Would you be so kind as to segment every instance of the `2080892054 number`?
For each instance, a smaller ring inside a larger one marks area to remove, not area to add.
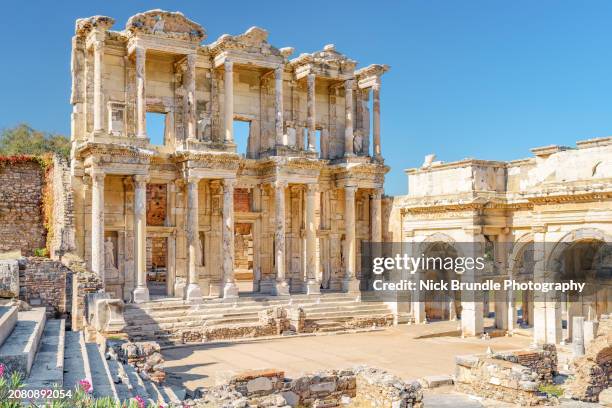
[[[10,399],[53,399],[72,398],[72,390],[56,389],[10,389],[8,397]]]

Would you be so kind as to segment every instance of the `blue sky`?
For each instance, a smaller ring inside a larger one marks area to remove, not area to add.
[[[321,49],[326,43],[335,43],[338,50],[357,60],[363,66],[372,63],[387,63],[393,68],[382,79],[382,126],[383,154],[392,169],[387,178],[386,194],[406,194],[406,178],[402,169],[421,165],[424,154],[436,153],[439,160],[450,161],[471,157],[486,159],[509,160],[530,156],[529,148],[551,144],[573,145],[575,141],[612,134],[612,2],[593,0],[587,2],[557,0],[471,1],[321,1],[304,2],[272,1],[167,1],[9,2],[3,5],[4,20],[0,27],[3,60],[0,66],[0,128],[26,122],[39,129],[68,134],[70,129],[70,42],[76,18],[102,14],[114,17],[116,30],[123,28],[128,17],[136,12],[156,8],[180,11],[206,28],[210,42],[223,33],[237,34],[256,24],[270,32],[270,42],[277,47],[294,46],[297,54]]]

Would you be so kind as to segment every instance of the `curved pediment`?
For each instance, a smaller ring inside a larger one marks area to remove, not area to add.
[[[270,55],[281,56],[281,51],[277,49],[267,42],[268,32],[262,28],[254,26],[248,29],[244,34],[234,35],[225,34],[221,36],[213,43],[209,47],[214,54],[227,50],[237,50],[252,53],[256,53],[264,55]]]
[[[93,30],[96,29],[106,30],[112,27],[115,21],[112,17],[97,15],[91,17],[85,18],[81,18],[76,20],[75,29],[75,33],[79,36],[84,36]]]
[[[184,40],[194,42],[200,42],[206,38],[206,31],[202,26],[188,19],[181,12],[172,12],[156,9],[137,14],[129,18],[126,27],[126,32],[133,36],[140,34],[154,35],[162,37]]]
[[[312,53],[304,53],[295,58],[290,61],[290,65],[296,68],[308,66],[312,66],[318,75],[334,77],[337,73],[344,74],[352,74],[356,65],[356,61],[349,58],[343,54],[337,51],[333,44],[327,44],[323,50]]]

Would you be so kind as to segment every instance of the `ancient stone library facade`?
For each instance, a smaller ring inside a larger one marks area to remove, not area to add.
[[[107,292],[118,298],[143,303],[153,295],[174,296],[195,300],[208,296],[235,297],[242,291],[284,295],[294,292],[319,293],[320,288],[349,291],[359,290],[358,251],[362,240],[381,241],[381,196],[386,168],[381,153],[379,92],[382,76],[389,67],[374,64],[357,70],[356,62],[329,45],[320,51],[293,57],[293,47],[277,48],[267,41],[268,32],[255,26],[240,35],[224,35],[207,44],[205,29],[181,14],[156,10],[131,16],[124,28],[115,31],[113,18],[100,16],[78,20],[72,46],[72,170],[75,208],[76,251],[103,280]],[[244,152],[236,145],[235,128],[249,129]],[[155,143],[151,133],[154,120],[161,138]]]

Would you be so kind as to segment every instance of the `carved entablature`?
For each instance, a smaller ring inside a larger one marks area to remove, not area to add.
[[[383,74],[389,70],[389,66],[384,64],[372,64],[368,66],[355,71],[355,77],[357,81],[358,86],[362,89],[369,88],[380,82],[380,78]]]
[[[354,185],[360,188],[371,188],[378,189],[383,188],[384,178],[385,174],[391,169],[389,167],[381,164],[365,163],[360,164],[356,164],[349,167],[341,166],[336,167],[332,173],[335,184],[338,189],[348,185]]]
[[[344,80],[353,78],[355,69],[357,62],[347,57],[336,50],[334,44],[330,44],[325,46],[323,50],[309,54],[305,53],[291,60],[289,64],[294,69],[296,79],[300,79],[312,73],[319,77],[322,77],[339,80]]]
[[[206,38],[206,31],[202,26],[188,19],[181,12],[170,12],[157,9],[137,14],[129,18],[127,22],[125,31],[131,37],[143,34],[198,43],[198,44]]]
[[[227,59],[237,64],[252,65],[268,68],[275,68],[282,65],[288,56],[293,52],[293,48],[288,48],[277,49],[267,42],[268,32],[262,28],[256,27],[251,27],[245,33],[237,35],[224,34],[207,47],[214,59],[215,67],[220,67]]]

